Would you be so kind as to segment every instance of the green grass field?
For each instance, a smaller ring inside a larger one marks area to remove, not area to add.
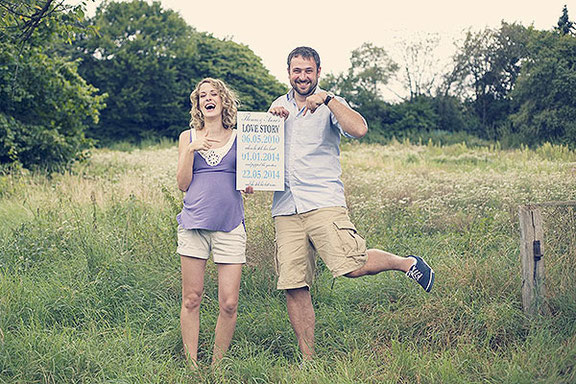
[[[576,199],[576,152],[547,144],[537,149],[505,150],[495,147],[468,148],[464,145],[438,146],[394,142],[386,146],[351,143],[342,144],[343,175],[351,217],[371,247],[381,248],[401,255],[416,254],[424,256],[436,270],[436,285],[429,295],[399,272],[388,272],[359,279],[333,279],[321,264],[312,291],[316,314],[317,360],[301,369],[295,338],[287,316],[283,294],[275,290],[273,229],[270,215],[271,193],[258,192],[245,198],[249,261],[243,272],[237,330],[229,353],[219,368],[208,367],[218,307],[214,264],[209,264],[201,316],[200,371],[191,373],[185,366],[179,328],[180,290],[179,258],[176,254],[176,216],[182,197],[175,184],[177,149],[170,143],[144,149],[96,150],[90,163],[77,166],[70,174],[45,176],[27,174],[0,176],[0,383],[508,383],[576,383],[576,232],[573,209],[558,209],[548,215],[554,219],[555,252],[546,254],[549,314],[530,319],[522,313],[519,245],[518,206],[524,203]]]

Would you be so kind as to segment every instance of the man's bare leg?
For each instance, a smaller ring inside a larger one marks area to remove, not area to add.
[[[367,252],[368,257],[366,263],[360,268],[345,275],[347,277],[355,278],[367,275],[374,275],[384,271],[393,270],[407,272],[414,263],[415,259],[408,257],[401,257],[394,254],[377,249],[369,249]]]
[[[433,270],[421,257],[415,256],[402,257],[377,249],[371,249],[367,251],[368,257],[366,263],[360,268],[345,275],[346,277],[355,278],[368,275],[374,275],[384,271],[393,270],[402,271],[410,278],[416,281],[426,292],[430,292],[434,283],[435,275]]]
[[[307,286],[302,288],[292,289],[286,290],[286,297],[288,314],[293,328],[298,341],[298,344],[304,360],[311,360],[314,355],[314,338],[315,316],[314,309],[312,304],[310,292]]]

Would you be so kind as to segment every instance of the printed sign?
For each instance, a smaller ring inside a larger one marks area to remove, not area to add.
[[[266,112],[237,112],[237,166],[236,189],[242,190],[251,185],[255,190],[270,191],[284,191],[284,119]]]

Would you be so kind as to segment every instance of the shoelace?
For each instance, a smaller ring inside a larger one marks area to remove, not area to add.
[[[423,276],[422,272],[421,272],[414,266],[405,274],[409,277],[413,279],[418,282]]]

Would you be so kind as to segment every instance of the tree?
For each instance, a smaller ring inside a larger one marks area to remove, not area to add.
[[[350,72],[349,73],[350,77],[356,80],[359,89],[368,95],[381,98],[382,86],[388,83],[392,75],[398,70],[398,66],[388,55],[384,48],[375,46],[370,43],[364,43],[361,47],[352,51]]]
[[[576,146],[576,37],[569,34],[561,34],[545,31],[537,31],[532,34],[529,45],[530,57],[523,66],[515,88],[511,95],[515,108],[509,119],[512,126],[512,131],[523,143],[532,144],[537,144],[545,142],[561,143]]]
[[[468,32],[463,44],[454,58],[455,64],[454,71],[447,77],[446,94],[454,95],[471,104],[481,123],[481,131],[474,133],[486,138],[496,138],[495,133],[499,125],[506,121],[511,107],[510,94],[517,80],[522,64],[528,57],[527,40],[532,27],[526,28],[517,24],[510,24],[503,22],[498,30],[486,29],[476,33]]]
[[[403,66],[406,84],[411,93],[411,97],[403,102],[392,104],[384,100],[382,91],[400,68],[388,55],[385,50],[367,43],[352,52],[351,67],[347,72],[336,75],[330,74],[324,77],[321,83],[322,88],[329,89],[344,97],[361,112],[368,122],[369,129],[366,139],[373,142],[382,142],[394,137],[406,137],[415,138],[431,135],[434,131],[455,132],[476,132],[479,126],[478,121],[468,107],[457,97],[447,94],[438,94],[432,97],[432,89],[437,86],[434,80],[439,76],[426,69],[435,59],[417,57],[424,54],[430,56],[438,41],[436,36],[428,36],[423,42],[403,42],[403,46],[411,51],[404,58]],[[425,75],[418,74],[420,69],[430,72]]]
[[[208,76],[221,78],[229,85],[238,92],[243,110],[254,111],[261,111],[266,110],[275,98],[287,91],[286,87],[277,81],[263,65],[261,60],[248,46],[228,40],[220,40],[209,34],[200,33],[197,47],[199,59],[197,64],[199,71],[203,77]]]
[[[88,84],[77,73],[77,62],[49,51],[53,44],[62,44],[69,39],[70,25],[66,22],[83,17],[77,9],[59,8],[59,3],[45,2],[48,8],[40,7],[42,2],[27,0],[7,9],[7,1],[2,3],[4,11],[1,15],[4,37],[0,42],[0,164],[19,164],[29,168],[42,168],[50,170],[60,170],[70,165],[73,161],[84,157],[91,144],[84,134],[89,120],[97,121],[99,112],[103,105],[104,96],[95,96],[96,89]],[[36,18],[39,22],[30,24],[22,21],[26,19],[26,14],[17,14],[38,7],[42,9]]]
[[[358,109],[367,120],[370,127],[366,140],[371,141],[380,141],[387,136],[383,131],[385,126],[389,123],[387,105],[383,98],[383,90],[393,75],[398,69],[398,65],[390,58],[384,48],[375,46],[370,43],[364,43],[358,48],[352,51],[350,60],[351,65],[347,72],[336,75],[332,74],[325,75],[320,84],[322,88],[330,90],[343,97],[352,105]]]
[[[421,96],[432,96],[438,81],[438,73],[434,71],[438,66],[438,60],[434,53],[439,44],[439,36],[436,34],[419,35],[416,40],[409,40],[402,38],[398,43],[401,60],[401,81],[404,87],[408,92],[408,100],[413,100]]]
[[[194,32],[176,12],[162,9],[159,2],[132,1],[127,3],[103,2],[89,23],[98,30],[98,35],[82,34],[78,36],[71,54],[82,60],[79,69],[84,78],[108,95],[107,107],[102,113],[100,123],[90,127],[89,134],[105,143],[115,140],[139,140],[149,137],[167,136],[174,137],[187,125],[187,96],[193,83],[200,77],[196,64],[198,57]]]
[[[383,88],[389,81],[393,75],[398,69],[398,65],[390,58],[384,48],[375,46],[371,43],[364,43],[358,48],[352,51],[350,60],[351,65],[346,74],[334,75],[330,74],[325,77],[322,83],[323,88],[331,89],[350,100],[356,104],[363,104],[372,101],[383,100]]]
[[[366,43],[352,52],[351,61],[351,66],[347,72],[337,75],[329,74],[322,80],[321,87],[332,90],[345,98],[358,109],[368,122],[369,129],[366,139],[372,142],[381,142],[396,137],[416,137],[421,134],[425,134],[438,129],[455,130],[462,129],[461,124],[464,119],[462,110],[454,105],[454,99],[446,96],[440,103],[431,97],[422,95],[426,89],[430,89],[432,80],[429,81],[414,72],[418,68],[422,68],[420,59],[413,58],[417,63],[408,60],[405,64],[404,70],[408,71],[413,93],[411,99],[397,104],[390,104],[384,101],[382,92],[384,88],[399,69],[398,65],[392,61],[384,49]],[[433,47],[432,41],[426,41],[421,44],[413,43],[414,55],[425,47]],[[454,119],[448,121],[438,114],[443,111],[447,112],[447,116]]]
[[[179,132],[188,127],[190,105],[189,96],[196,83],[204,77],[218,77],[223,79],[239,92],[243,108],[264,110],[271,101],[286,89],[268,73],[257,56],[246,46],[230,41],[223,41],[204,33],[200,33],[188,25],[175,11],[163,9],[160,3],[136,0],[129,2],[104,2],[89,23],[99,30],[98,36],[87,34],[80,36],[75,44],[74,56],[83,59],[79,71],[88,81],[109,95],[106,108],[102,113],[100,123],[91,127],[90,134],[104,144],[119,140],[139,141],[151,137],[163,137],[176,138]]]
[[[18,42],[22,45],[30,41],[33,34],[39,31],[49,34],[54,30],[46,26],[52,23],[58,28],[60,33],[72,34],[81,24],[83,20],[86,1],[82,1],[78,4],[73,6],[64,3],[64,1],[44,0],[26,0],[22,1],[6,0],[0,0],[0,8],[2,11],[2,17],[0,23],[0,28],[3,38],[9,38],[14,43]]]
[[[565,4],[562,11],[562,14],[559,19],[557,25],[555,28],[561,35],[574,34],[575,32],[574,22],[570,21],[569,19],[567,6]]]

